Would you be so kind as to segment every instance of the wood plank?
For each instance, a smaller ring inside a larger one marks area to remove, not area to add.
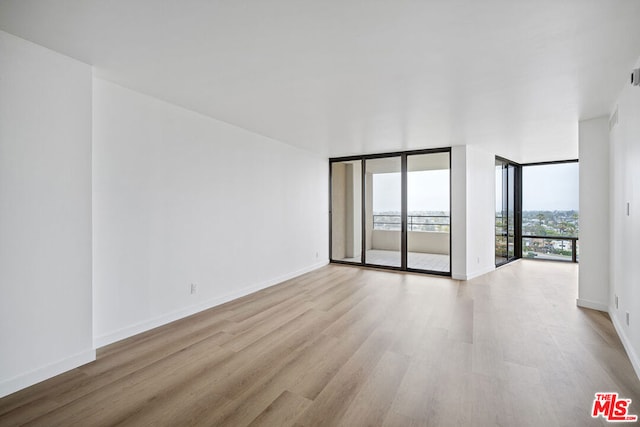
[[[409,364],[409,357],[387,351],[382,357],[344,415],[339,421],[339,425],[346,426],[377,426],[384,423],[387,413],[396,394],[397,389],[404,376]]]
[[[605,425],[589,415],[595,392],[618,391],[623,397],[633,399],[631,412],[639,415],[640,383],[607,315],[574,306],[578,265],[524,260],[465,283],[444,278],[332,265],[100,349],[96,361],[0,399],[0,425],[206,425],[235,426],[258,425],[350,425],[418,426],[439,425]]]
[[[389,333],[375,330],[352,357],[345,364],[336,375],[318,395],[309,408],[297,421],[301,425],[310,426],[335,425],[342,417],[364,384],[382,356],[386,352],[392,341],[392,337]]]
[[[253,427],[262,426],[273,426],[286,427],[294,424],[296,419],[302,414],[311,403],[311,401],[298,395],[286,390],[253,421],[248,425]]]

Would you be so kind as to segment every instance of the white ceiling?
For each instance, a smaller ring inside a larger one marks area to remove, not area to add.
[[[640,0],[622,0],[448,1],[368,0],[252,0],[135,0],[0,0],[0,29],[94,65],[97,76],[304,149],[331,156],[467,144],[477,144],[520,162],[577,158],[577,120],[607,115],[640,53]]]

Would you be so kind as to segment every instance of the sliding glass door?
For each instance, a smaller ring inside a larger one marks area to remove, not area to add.
[[[331,163],[331,204],[332,208],[330,221],[332,225],[331,240],[331,253],[334,260],[350,262],[362,262],[362,173],[362,160],[350,160],[352,161],[335,162]]]
[[[407,269],[443,272],[447,274],[450,270],[450,167],[449,152],[441,153],[411,155],[407,156]]]
[[[365,160],[365,210],[366,214],[365,219],[366,230],[365,235],[365,263],[371,265],[398,267],[402,266],[401,246],[402,226],[402,212],[401,157],[396,156]]]
[[[381,155],[361,156],[331,160],[331,260],[335,262],[350,263],[395,269],[450,275],[450,245],[450,149],[439,149]]]

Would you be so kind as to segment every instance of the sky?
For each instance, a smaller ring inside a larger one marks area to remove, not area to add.
[[[579,210],[579,164],[575,162],[548,165],[530,166],[523,167],[523,211],[540,210],[560,211],[569,210]],[[408,178],[408,211],[440,211],[449,212],[449,170],[409,171]],[[373,174],[373,208],[374,212],[401,211],[400,188],[401,178],[400,173]],[[495,191],[499,191],[500,187],[497,183]],[[496,203],[501,202],[496,197]]]
[[[408,212],[423,211],[440,211],[449,212],[449,170],[416,171],[408,173],[407,193],[408,199]],[[401,211],[401,201],[400,194],[401,178],[400,173],[382,173],[373,175],[373,212]]]
[[[579,210],[579,164],[575,162],[548,165],[530,166],[523,167],[523,211],[538,210],[562,211],[567,210]]]

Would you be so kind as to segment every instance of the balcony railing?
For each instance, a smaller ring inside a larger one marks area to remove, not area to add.
[[[579,258],[578,245],[578,237],[564,236],[545,236],[527,235],[522,237],[522,254],[523,258],[527,258],[552,260],[578,262]]]
[[[407,222],[408,231],[430,231],[449,232],[450,228],[450,216],[446,215],[408,215]],[[395,214],[377,214],[373,216],[373,230],[382,230],[401,231],[401,215]]]

